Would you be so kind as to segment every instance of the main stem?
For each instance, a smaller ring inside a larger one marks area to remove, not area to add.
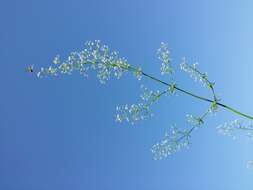
[[[217,105],[222,107],[228,110],[233,113],[251,120],[253,120],[253,116],[248,115],[241,112],[225,104],[217,102],[216,101],[216,100],[209,99],[195,94],[193,93],[178,87],[179,86],[175,86],[174,88],[179,91],[183,93],[198,99],[204,101],[211,103],[212,103],[216,102]],[[155,81],[167,86],[171,86],[172,84],[165,82],[146,73],[142,71],[141,70],[142,75]],[[130,67],[131,69],[136,70],[136,68],[132,67]]]

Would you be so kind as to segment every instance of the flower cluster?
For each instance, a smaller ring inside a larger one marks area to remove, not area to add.
[[[97,76],[101,83],[104,83],[109,80],[113,74],[116,78],[120,78],[124,72],[128,71],[130,66],[126,59],[119,57],[118,53],[114,51],[111,52],[107,46],[102,44],[99,40],[95,40],[94,42],[90,41],[86,42],[84,50],[77,52],[73,52],[68,56],[67,60],[63,61],[60,60],[60,56],[58,54],[53,60],[54,65],[47,68],[41,68],[37,75],[39,77],[52,76],[56,76],[60,74],[72,74],[73,71],[78,71],[81,75],[87,76],[87,72],[90,68],[96,70],[97,70]]]
[[[200,117],[196,117],[190,114],[188,114],[186,115],[187,121],[190,125],[199,127],[200,126],[203,124],[204,124],[204,122],[202,118]]]
[[[180,66],[181,70],[185,71],[183,72],[189,73],[189,74],[195,81],[199,81],[201,83],[205,86],[210,87],[208,88],[213,88],[214,83],[213,83],[208,80],[208,76],[207,73],[201,73],[197,68],[198,63],[195,63],[191,65],[187,63],[186,58],[183,58],[181,63]]]
[[[155,160],[160,160],[165,158],[177,152],[183,148],[188,147],[190,143],[189,141],[190,137],[190,134],[193,128],[190,130],[179,130],[177,127],[173,126],[165,133],[165,134],[164,138],[159,142],[156,144],[152,146],[151,151]]]
[[[117,112],[116,117],[116,122],[120,122],[125,121],[129,122],[132,124],[133,124],[138,121],[143,120],[144,120],[153,116],[154,115],[150,112],[150,108],[147,104],[139,103],[137,104],[127,105],[127,104],[123,106],[117,106],[116,109]]]
[[[243,121],[241,120],[235,120],[228,123],[223,124],[218,126],[217,129],[219,133],[224,135],[232,137],[234,139],[236,139],[236,132],[246,132],[246,135],[251,139],[253,139],[253,124],[251,123],[243,123]]]
[[[161,74],[169,74],[167,73],[171,74],[173,73],[173,69],[171,63],[170,53],[168,49],[168,45],[166,43],[162,42],[160,47],[157,51],[158,59],[162,61],[161,72]]]
[[[148,103],[150,105],[152,104],[159,99],[162,94],[161,94],[159,90],[155,91],[150,90],[146,87],[143,85],[141,85],[141,88],[143,92],[142,93],[140,96],[143,101]]]
[[[140,96],[142,100],[142,103],[135,104],[129,105],[131,106],[126,105],[122,106],[117,106],[116,109],[117,112],[116,117],[116,121],[119,122],[125,121],[129,122],[133,124],[137,122],[138,121],[147,119],[153,116],[153,115],[150,108],[152,104],[156,102],[160,97],[161,95],[165,93],[166,92],[161,93],[158,91],[154,91],[150,90],[142,85],[141,84],[142,93]]]

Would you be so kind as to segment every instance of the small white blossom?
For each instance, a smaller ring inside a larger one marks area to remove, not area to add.
[[[53,58],[53,63],[56,65],[60,63],[61,62],[60,59],[60,55],[56,55],[54,59]]]

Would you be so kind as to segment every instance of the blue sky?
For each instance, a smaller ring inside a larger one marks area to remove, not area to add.
[[[119,80],[111,80],[107,85],[100,85],[93,72],[87,79],[77,75],[50,78],[41,80],[25,72],[25,68],[33,63],[36,68],[49,65],[56,54],[67,56],[69,52],[82,49],[85,41],[99,39],[128,59],[131,64],[141,66],[143,70],[166,80],[168,79],[159,75],[160,64],[155,53],[162,41],[169,43],[174,66],[178,68],[182,56],[193,62],[197,61],[203,71],[207,71],[211,79],[216,82],[216,90],[224,102],[247,113],[253,114],[251,98],[253,94],[251,86],[253,65],[252,60],[253,38],[252,13],[253,1],[230,1],[220,0],[204,1],[198,0],[182,1],[158,0],[154,1],[134,0],[123,1],[119,0],[71,0],[39,1],[31,0],[19,1],[15,0],[2,2],[0,8],[1,29],[0,34],[1,61],[0,80],[0,189],[6,190],[35,189],[41,190],[122,189],[141,189],[150,190],[187,189],[248,190],[253,189],[253,171],[246,168],[247,160],[253,159],[252,145],[244,137],[235,141],[218,134],[215,128],[220,124],[238,118],[227,111],[221,111],[215,116],[208,118],[204,127],[193,134],[190,148],[161,161],[153,161],[149,148],[160,139],[171,124],[175,123],[185,128],[185,113],[202,113],[209,105],[184,96],[163,98],[154,108],[155,117],[134,126],[127,123],[119,124],[114,121],[115,109],[117,105],[136,103],[140,92],[139,86],[143,83],[155,89],[159,87],[152,82],[145,80],[139,82],[129,75]],[[178,85],[207,96],[208,92],[185,75],[177,74]]]

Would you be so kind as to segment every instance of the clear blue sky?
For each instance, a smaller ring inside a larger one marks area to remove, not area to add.
[[[198,61],[202,70],[208,72],[211,80],[215,80],[217,91],[223,101],[247,113],[253,114],[252,89],[253,18],[253,2],[249,0],[211,0],[207,1],[201,0],[178,1],[164,0],[149,1],[145,0],[53,0],[36,1],[32,0],[1,1],[0,12],[1,29],[0,34],[1,62],[0,79],[0,190],[7,190],[119,190],[159,190],[195,190],[199,189],[212,190],[253,190],[253,172],[245,167],[247,160],[253,159],[252,143],[243,138],[236,141],[217,134],[216,125],[238,118],[223,110],[215,116],[208,118],[205,127],[193,133],[190,149],[182,151],[166,160],[153,161],[149,150],[152,145],[160,139],[171,124],[176,123],[180,126],[185,127],[184,117],[186,113],[198,114],[207,108],[207,104],[196,101],[189,97],[164,98],[154,109],[155,118],[133,126],[127,123],[121,125],[114,122],[115,106],[138,101],[139,87],[142,82],[152,87],[157,86],[145,80],[138,82],[130,76],[124,77],[120,80],[113,80],[105,85],[100,85],[93,72],[88,79],[75,75],[40,80],[24,71],[27,65],[33,64],[37,67],[48,66],[56,54],[67,56],[70,51],[82,49],[84,41],[99,39],[128,59],[131,64],[139,65],[147,72],[159,76],[160,65],[155,53],[161,41],[168,42],[175,67],[179,66],[181,57],[186,56],[191,62]],[[188,77],[180,74],[177,79],[180,85],[203,95],[209,95]]]

